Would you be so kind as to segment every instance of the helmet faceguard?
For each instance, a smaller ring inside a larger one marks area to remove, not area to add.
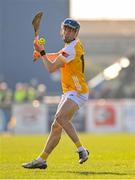
[[[77,21],[70,18],[67,18],[62,22],[61,27],[61,34],[63,38],[64,36],[64,32],[63,34],[64,30],[64,27],[67,27],[72,28],[75,32],[75,36],[71,41],[74,40],[77,36],[80,29],[80,25]],[[64,37],[63,39],[65,42],[67,41],[71,42],[69,41],[71,40],[66,40]]]

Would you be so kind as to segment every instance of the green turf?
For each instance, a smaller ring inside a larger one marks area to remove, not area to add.
[[[82,165],[78,164],[78,155],[79,154],[75,153],[76,149],[74,145],[67,136],[63,134],[60,144],[57,147],[48,160],[48,168],[44,170],[30,170],[22,168],[21,165],[24,162],[31,160],[37,156],[41,152],[45,139],[46,141],[47,136],[42,136],[38,135],[28,136],[6,135],[0,135],[0,178],[3,179],[135,179],[135,134],[100,134],[96,135],[90,134],[80,134],[81,141],[83,142],[86,147],[90,150],[91,154],[88,161]]]

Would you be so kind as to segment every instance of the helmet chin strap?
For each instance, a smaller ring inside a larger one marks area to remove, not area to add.
[[[75,40],[77,36],[75,36],[71,39],[72,38],[64,38],[64,42],[69,43]]]
[[[64,40],[65,43],[69,43],[75,40],[76,39],[73,39],[68,41]]]
[[[72,40],[70,41],[74,41],[77,37],[78,35],[78,31],[76,31]]]

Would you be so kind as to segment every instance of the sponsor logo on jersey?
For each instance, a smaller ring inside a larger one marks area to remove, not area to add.
[[[69,54],[63,51],[61,52],[62,56],[67,57],[69,56]]]

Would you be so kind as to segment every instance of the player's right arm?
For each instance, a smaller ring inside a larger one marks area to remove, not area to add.
[[[55,72],[57,70],[63,66],[65,62],[64,61],[61,57],[60,54],[54,61],[50,61],[47,57],[47,55],[43,55],[42,58],[44,64],[48,71],[51,73]]]
[[[47,59],[50,61],[55,61],[55,60],[59,55],[61,53],[57,52],[59,53],[46,53]],[[33,58],[35,61],[41,58],[41,56],[39,52],[35,50],[33,52]]]
[[[43,59],[44,64],[50,73],[54,72],[60,68],[63,67],[64,64],[68,63],[73,60],[75,56],[75,52],[73,48],[72,52],[71,49],[67,47],[68,48],[64,48],[59,52],[58,53],[58,54],[55,59],[54,61],[50,61],[49,59],[51,56],[49,58],[48,54],[46,54],[42,56],[42,61]]]
[[[66,47],[68,48],[62,48],[64,49],[60,52],[58,52],[57,56],[55,53],[54,56],[56,57],[54,61],[50,61],[49,58],[51,58],[51,55],[44,53],[46,54],[40,55],[43,57],[41,57],[45,66],[50,73],[52,73],[59,69],[60,68],[66,63],[68,63],[72,60],[74,59],[75,53],[74,48],[72,48]],[[34,43],[34,46],[35,50],[41,53],[43,50],[45,53],[45,49],[44,46],[38,43]],[[52,60],[54,58],[53,56]],[[70,50],[72,49],[72,51]]]
[[[64,63],[60,57],[59,59],[59,54],[53,53],[50,54],[46,53],[42,55],[41,52],[42,51],[46,52],[45,51],[44,45],[39,44],[39,43],[36,38],[34,41],[34,50],[38,52],[39,54],[40,52],[40,57],[41,57],[46,68],[50,73],[54,72],[59,69],[59,68],[63,66]]]
[[[58,57],[60,53],[59,52],[57,53],[46,53],[47,58],[49,61],[53,61]]]

